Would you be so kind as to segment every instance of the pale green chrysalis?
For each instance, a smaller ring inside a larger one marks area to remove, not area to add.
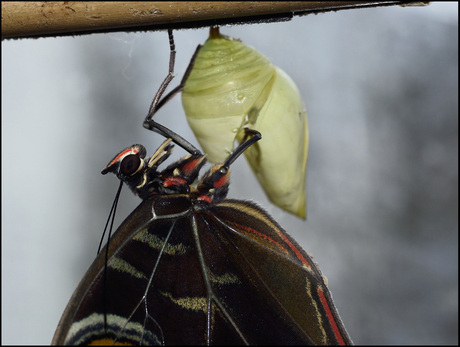
[[[279,207],[302,218],[305,218],[305,181],[308,146],[308,128],[306,111],[298,89],[290,77],[261,54],[240,41],[220,34],[218,28],[211,28],[210,36],[197,55],[193,68],[184,86],[182,93],[182,101],[188,122],[208,158],[212,162],[223,162],[233,150],[236,138],[239,142],[244,135],[244,128],[254,129],[262,133],[262,140],[244,152],[251,167],[270,200]]]

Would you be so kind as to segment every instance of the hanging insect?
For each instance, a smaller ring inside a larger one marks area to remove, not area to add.
[[[232,150],[236,139],[241,142],[246,127],[263,133],[263,139],[247,150],[245,154],[252,169],[269,199],[279,207],[302,218],[306,215],[305,181],[308,146],[308,133],[307,114],[298,89],[290,77],[256,50],[235,39],[220,34],[218,28],[211,28],[210,35],[198,54],[182,91],[182,101],[188,122],[201,146],[211,162],[223,162]]]
[[[93,344],[125,344],[148,345],[161,344],[352,344],[340,319],[320,270],[304,250],[264,211],[252,202],[226,199],[229,184],[230,166],[241,154],[261,139],[260,132],[248,129],[239,145],[223,163],[214,165],[199,181],[196,187],[192,185],[206,161],[205,155],[184,139],[153,120],[153,115],[164,102],[160,100],[173,75],[175,51],[172,33],[169,29],[171,54],[169,74],[157,92],[144,123],[145,127],[164,135],[166,139],[150,158],[146,158],[146,149],[140,145],[133,145],[118,153],[103,170],[103,174],[112,172],[123,182],[143,201],[124,221],[87,271],[74,293],[60,321],[52,343],[72,345]],[[174,141],[191,154],[159,171],[159,167],[171,154]]]

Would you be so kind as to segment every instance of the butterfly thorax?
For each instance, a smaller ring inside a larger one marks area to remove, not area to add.
[[[173,146],[168,138],[151,157],[146,159],[146,150],[142,145],[136,144],[123,150],[113,158],[102,172],[104,174],[110,172],[114,173],[120,180],[127,184],[134,193],[144,200],[154,195],[171,197],[176,195],[187,196],[190,201],[201,201],[209,203],[221,201],[226,197],[228,191],[230,170],[221,164],[215,165],[199,180],[198,184],[194,185],[200,170],[206,162],[206,156],[201,154],[192,154],[182,158],[168,166],[165,170],[158,171],[158,166],[170,156]],[[170,199],[162,199],[163,202]]]

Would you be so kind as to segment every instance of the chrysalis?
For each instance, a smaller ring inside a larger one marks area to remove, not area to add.
[[[305,181],[308,146],[308,128],[306,111],[298,89],[290,77],[261,54],[240,41],[220,34],[218,28],[212,28],[209,37],[197,55],[193,68],[184,86],[182,93],[183,106],[189,123],[200,144],[211,162],[223,162],[233,150],[235,139],[240,142],[244,135],[244,128],[258,130],[262,135],[262,140],[250,148],[245,153],[250,165],[270,200],[279,207],[302,218],[305,218]]]

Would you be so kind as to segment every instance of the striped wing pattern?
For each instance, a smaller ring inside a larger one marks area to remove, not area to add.
[[[345,344],[351,342],[342,324],[320,271],[305,251],[267,214],[254,203],[235,200],[226,200],[213,204],[194,199],[185,193],[165,196],[153,196],[143,201],[118,229],[110,243],[108,266],[104,267],[105,249],[100,253],[77,288],[59,325],[53,343],[78,344],[135,344],[139,345],[172,344]]]

